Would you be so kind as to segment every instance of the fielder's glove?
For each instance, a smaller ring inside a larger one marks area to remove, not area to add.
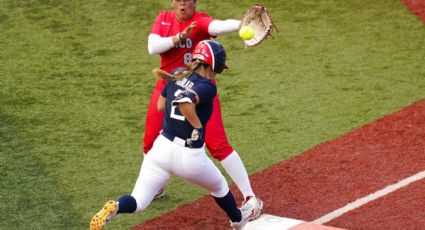
[[[204,132],[204,128],[202,127],[200,128],[194,128],[191,135],[191,138],[188,138],[186,141],[187,145],[193,148],[199,148],[203,147],[204,143],[203,134]]]
[[[257,4],[250,8],[245,14],[242,18],[241,22],[241,26],[248,26],[252,28],[254,32],[254,36],[248,40],[244,40],[245,45],[251,47],[255,46],[259,44],[265,40],[269,35],[270,37],[273,27],[279,32],[273,22],[270,14],[266,7],[262,5]]]

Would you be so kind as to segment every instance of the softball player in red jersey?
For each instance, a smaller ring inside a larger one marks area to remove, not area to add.
[[[226,54],[224,48],[217,42],[210,40],[200,41],[195,49],[192,63],[186,73],[180,76],[180,80],[168,81],[162,92],[157,104],[157,109],[164,112],[165,116],[161,133],[155,140],[152,150],[144,158],[136,184],[131,195],[120,196],[116,201],[112,200],[107,202],[104,206],[92,219],[89,230],[102,230],[108,222],[118,214],[123,213],[135,213],[143,211],[151,202],[157,192],[170,178],[173,173],[184,178],[210,191],[216,203],[229,217],[233,229],[241,229],[249,221],[254,219],[260,215],[262,207],[261,200],[253,198],[248,201],[239,209],[223,175],[210,159],[206,156],[204,145],[204,128],[213,111],[213,99],[217,93],[216,85],[212,83],[217,73],[221,73],[225,67]]]
[[[169,72],[175,68],[184,66],[191,60],[191,56],[194,48],[201,40],[209,39],[218,35],[230,32],[238,31],[240,25],[240,21],[231,19],[225,20],[217,20],[195,10],[196,0],[172,0],[172,5],[173,11],[165,11],[160,13],[154,21],[148,40],[148,50],[151,55],[158,54],[161,56],[161,69]],[[250,184],[247,172],[242,161],[237,153],[228,143],[223,124],[218,96],[214,97],[214,108],[211,119],[207,124],[206,130],[206,146],[213,157],[220,161],[226,171],[236,184],[246,200],[255,196]],[[145,133],[143,144],[143,150],[145,154],[151,149],[154,141],[160,132],[164,114],[156,110],[156,104],[160,94],[166,82],[167,81],[159,79],[152,94],[146,118]]]

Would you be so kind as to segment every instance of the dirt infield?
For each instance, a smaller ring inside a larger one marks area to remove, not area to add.
[[[424,100],[344,135],[336,139],[318,146],[307,151],[302,154],[251,176],[254,189],[265,202],[265,213],[308,221],[312,221],[359,198],[367,195],[425,169],[425,100]],[[425,213],[420,210],[425,204],[425,198],[422,191],[425,185],[424,181],[419,181],[331,221],[325,225],[351,229],[419,229],[425,226]],[[134,227],[133,229],[229,229],[229,224],[224,214],[219,210],[211,197],[206,196],[192,203],[181,207],[163,216]],[[231,188],[235,192],[235,185]]]
[[[313,221],[347,204],[417,173],[425,170],[425,99],[392,114],[350,132],[336,139],[317,146],[295,157],[277,164],[265,170],[251,176],[252,185],[257,194],[265,201],[264,213],[307,221]],[[348,229],[422,229],[425,224],[425,213],[422,209],[425,205],[425,181],[420,180],[353,210],[324,224]],[[134,230],[145,229],[230,229],[229,222],[224,214],[216,205],[211,196],[205,196],[190,204],[185,205],[162,216],[133,227]],[[425,0],[400,0],[420,18],[425,22]],[[232,184],[231,189],[237,195],[236,187]],[[242,197],[235,197],[240,201]]]

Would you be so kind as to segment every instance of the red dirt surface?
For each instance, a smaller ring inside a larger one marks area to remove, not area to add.
[[[401,0],[401,2],[407,6],[413,13],[417,15],[418,19],[419,17],[425,24],[425,0]]]
[[[425,100],[424,100],[344,135],[336,139],[317,146],[297,156],[251,176],[251,180],[255,191],[265,202],[264,213],[302,220],[311,221],[358,199],[419,172],[425,170]],[[419,229],[425,226],[425,213],[419,208],[425,206],[424,189],[415,189],[411,190],[409,186],[399,192],[388,195],[354,211],[348,213],[326,224],[330,226],[353,229]],[[132,229],[229,229],[229,221],[210,196],[205,196],[192,203],[181,207],[161,217],[153,219]],[[230,189],[239,195],[233,184]],[[385,207],[382,210],[376,207]],[[363,212],[369,215],[363,216]]]
[[[423,209],[425,202],[425,181],[418,181],[408,186],[386,196],[381,199],[376,200],[364,206],[352,211],[352,212],[333,221],[327,224],[334,225],[343,225],[349,229],[424,229],[425,223],[425,213]],[[353,219],[357,221],[352,222]]]

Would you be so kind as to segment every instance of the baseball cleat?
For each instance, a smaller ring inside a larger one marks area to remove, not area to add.
[[[154,197],[154,199],[160,199],[164,197],[165,196],[165,192],[164,188],[161,188]]]
[[[103,230],[107,223],[108,222],[114,217],[115,217],[118,210],[118,203],[113,200],[109,200],[104,206],[92,219],[90,225],[90,230]]]
[[[254,196],[248,196],[245,200],[242,205],[242,208],[244,208],[244,206],[253,206],[254,211],[253,216],[255,217],[251,220],[255,220],[257,218],[258,218],[262,211],[263,207],[263,201],[258,198]],[[250,204],[247,204],[248,203]]]
[[[263,208],[263,201],[258,198],[254,197],[248,197],[240,209],[242,217],[241,221],[237,222],[231,222],[231,225],[234,230],[240,230],[244,227],[247,222],[254,220],[259,217]]]

